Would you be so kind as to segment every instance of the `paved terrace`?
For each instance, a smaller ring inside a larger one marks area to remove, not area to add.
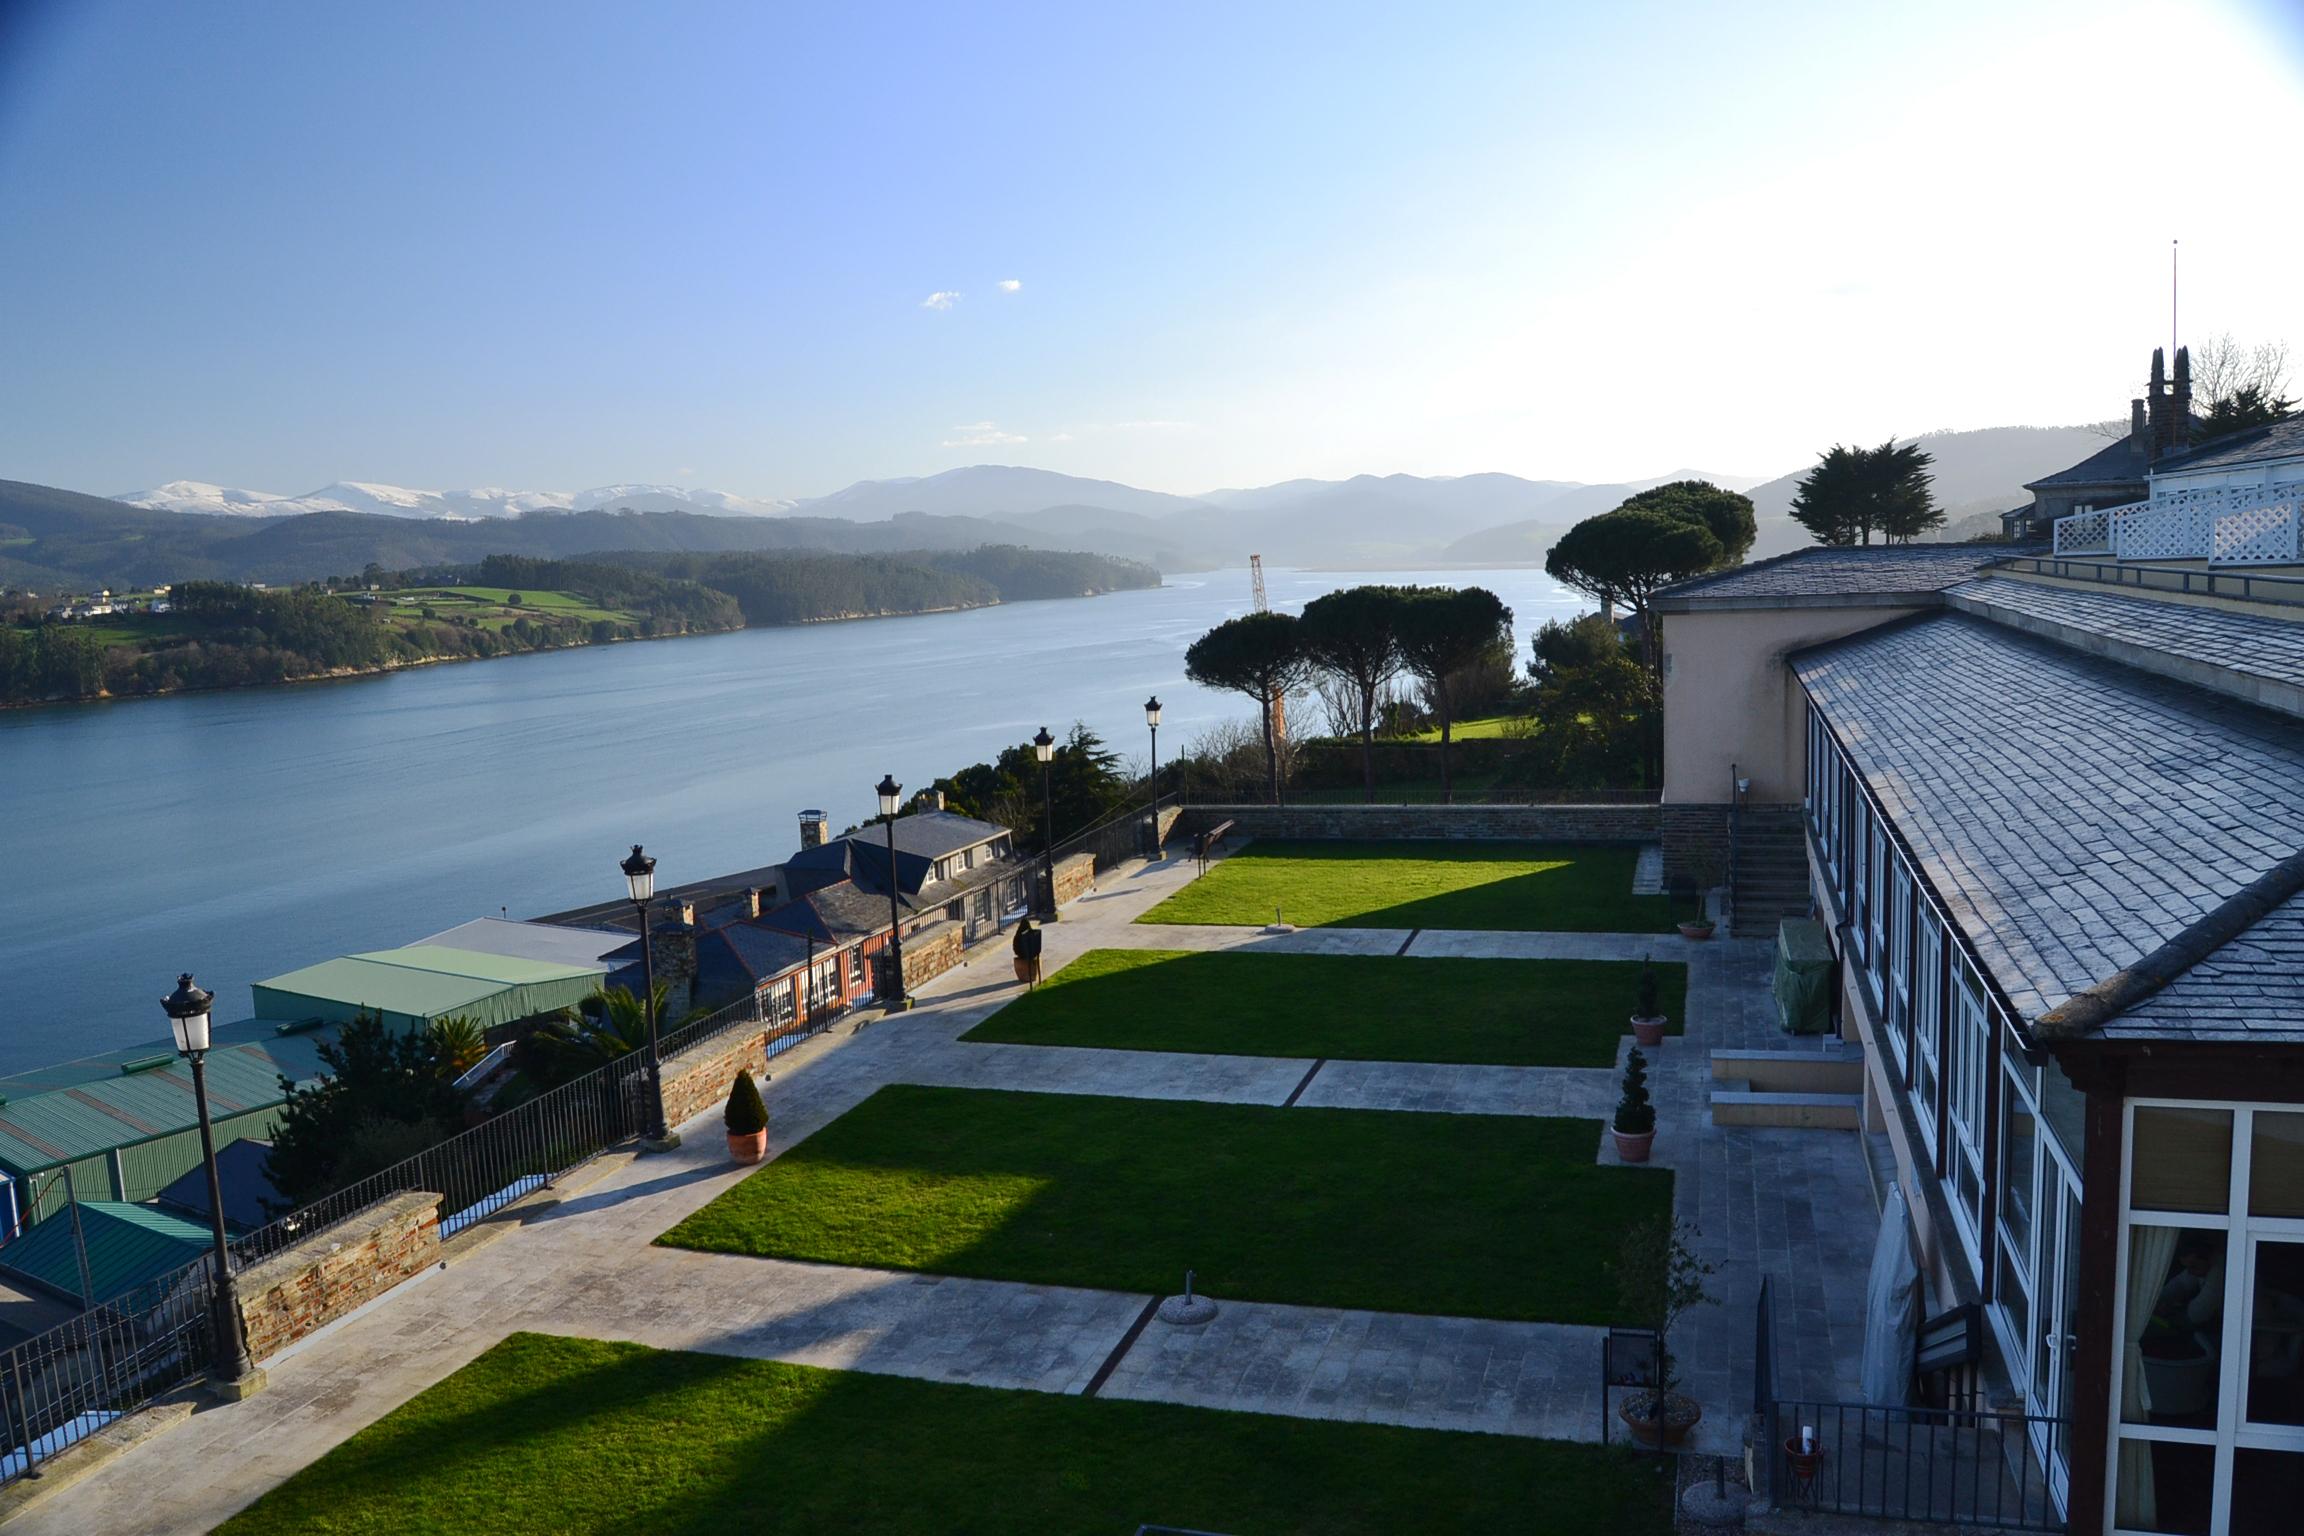
[[[1598,1329],[1230,1302],[1213,1325],[1188,1331],[1158,1323],[1121,1349],[1150,1296],[704,1254],[651,1246],[652,1239],[751,1171],[728,1164],[714,1112],[689,1123],[681,1150],[661,1157],[612,1156],[573,1176],[557,1201],[524,1209],[518,1230],[413,1282],[268,1361],[271,1390],[240,1406],[207,1408],[12,1522],[23,1536],[104,1531],[120,1535],[205,1530],[516,1329],[997,1386],[1079,1393],[1118,1354],[1102,1394],[1238,1409],[1585,1440],[1598,1438]],[[1107,880],[1047,932],[1052,968],[1096,947],[1261,948],[1281,952],[1681,959],[1690,965],[1688,1034],[1665,1045],[1651,1079],[1662,1125],[1655,1160],[1676,1168],[1678,1214],[1700,1226],[1722,1305],[1694,1316],[1679,1339],[1689,1389],[1707,1406],[1696,1449],[1734,1452],[1750,1397],[1751,1304],[1762,1272],[1777,1279],[1787,1391],[1853,1397],[1873,1215],[1856,1138],[1845,1133],[1713,1128],[1707,1118],[1710,1046],[1801,1047],[1775,1032],[1766,993],[1767,946],[1662,936],[1319,930],[1272,937],[1243,929],[1135,925],[1130,920],[1192,876],[1181,858]],[[768,1091],[779,1147],[800,1140],[890,1081],[1249,1103],[1323,1106],[1606,1117],[1615,1089],[1610,1071],[1279,1059],[959,1043],[958,1037],[1016,993],[1003,949],[928,983],[914,1012],[816,1039],[778,1059]],[[1592,1263],[1613,1259],[1614,1234],[1593,1233]]]

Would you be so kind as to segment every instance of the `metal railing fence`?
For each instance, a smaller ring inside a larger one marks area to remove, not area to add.
[[[1876,1519],[2028,1531],[2063,1531],[2066,1527],[2045,1475],[2042,1447],[2063,1433],[2064,1422],[2018,1412],[1999,1413],[1780,1398],[1773,1404],[1771,1445],[1776,1504]],[[1814,1430],[1815,1453],[1797,1458],[1786,1445],[1806,1428]]]

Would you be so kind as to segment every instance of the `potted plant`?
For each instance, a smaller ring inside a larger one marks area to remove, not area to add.
[[[1620,1159],[1627,1163],[1646,1163],[1649,1159],[1655,1134],[1655,1113],[1646,1084],[1647,1062],[1636,1044],[1628,1053],[1624,1070],[1622,1091],[1611,1125],[1611,1133]]]
[[[1638,1047],[1652,1049],[1661,1047],[1668,1021],[1661,1013],[1658,1005],[1657,986],[1650,958],[1643,957],[1638,980],[1635,1009],[1629,1021]]]
[[[1725,861],[1723,851],[1707,845],[1691,851],[1687,859],[1684,880],[1690,889],[1691,917],[1676,924],[1683,938],[1698,941],[1708,940],[1714,935],[1715,924],[1705,913],[1705,902],[1710,891],[1721,883]]]
[[[1702,1406],[1676,1389],[1678,1382],[1668,1339],[1677,1321],[1691,1308],[1714,1301],[1703,1286],[1713,1267],[1698,1260],[1686,1241],[1697,1233],[1669,1216],[1659,1216],[1634,1225],[1624,1237],[1618,1268],[1619,1299],[1624,1312],[1656,1331],[1656,1384],[1629,1394],[1619,1406],[1618,1414],[1639,1444],[1666,1449],[1678,1446],[1702,1418]]]
[[[724,1113],[730,1155],[739,1163],[759,1163],[765,1158],[768,1148],[769,1116],[763,1099],[749,1069],[740,1071],[731,1088]]]

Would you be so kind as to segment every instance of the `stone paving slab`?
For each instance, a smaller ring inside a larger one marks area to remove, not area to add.
[[[1600,1118],[1612,1113],[1618,1087],[1613,1069],[1529,1067],[1380,1062],[1332,1059],[1326,1062],[1298,1101],[1299,1106],[1451,1113]]]
[[[1651,934],[1420,930],[1406,951],[1409,956],[1506,959],[1653,960],[1691,964],[1692,970],[1727,948],[1752,945],[1755,941],[1724,940],[1690,941],[1676,934]]]
[[[1362,928],[1307,928],[1281,934],[1267,934],[1254,927],[1170,924],[1132,924],[1128,943],[1114,947],[1212,951],[1246,950],[1282,954],[1345,955],[1398,955],[1413,930]]]
[[[1217,1318],[1201,1326],[1179,1328],[1155,1321],[1117,1366],[1101,1395],[1235,1410],[1586,1441],[1598,1439],[1598,1384],[1603,1330],[1590,1327],[1362,1312],[1222,1300]]]

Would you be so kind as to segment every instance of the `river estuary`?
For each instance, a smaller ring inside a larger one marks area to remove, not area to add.
[[[217,992],[219,1019],[246,1017],[250,982],[339,954],[400,945],[474,916],[555,911],[617,894],[616,862],[636,840],[656,854],[667,886],[779,860],[796,847],[798,810],[823,807],[837,829],[865,818],[881,773],[917,787],[1048,728],[1084,721],[1138,766],[1145,756],[1144,697],[1164,699],[1163,758],[1218,720],[1248,715],[1248,701],[1191,687],[1181,676],[1184,648],[1210,625],[1250,607],[1248,573],[1237,570],[1174,578],[1157,590],[939,614],[614,645],[445,665],[339,682],[0,712],[0,1074],[165,1035],[158,1000],[186,968]],[[1369,581],[1487,584],[1514,608],[1523,660],[1531,630],[1582,605],[1538,570],[1442,573],[1270,572],[1272,602],[1291,611],[1325,590]]]

